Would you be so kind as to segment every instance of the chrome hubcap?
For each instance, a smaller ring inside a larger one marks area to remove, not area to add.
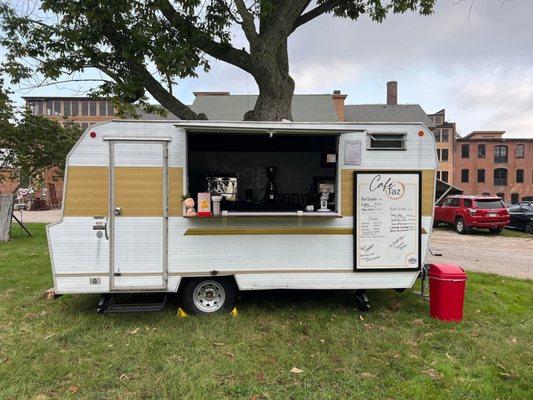
[[[463,222],[459,220],[458,222],[457,220],[457,229],[460,231],[464,230],[463,229]]]
[[[220,309],[224,305],[225,299],[225,291],[221,284],[215,281],[203,281],[196,286],[193,292],[193,301],[195,306],[200,310],[207,313],[214,312]]]

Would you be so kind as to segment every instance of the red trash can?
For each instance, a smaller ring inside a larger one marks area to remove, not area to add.
[[[430,299],[430,317],[445,321],[462,321],[463,315],[464,296],[467,277],[463,269],[454,264],[430,264],[429,273]]]

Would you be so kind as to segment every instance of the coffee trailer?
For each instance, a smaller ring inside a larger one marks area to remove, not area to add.
[[[159,292],[178,292],[187,311],[197,313],[208,313],[232,307],[237,290],[292,289],[351,289],[362,295],[365,289],[404,289],[413,285],[423,265],[431,232],[437,161],[433,134],[421,123],[324,123],[119,120],[91,126],[67,156],[61,221],[46,226],[56,294]],[[194,198],[209,190],[222,198],[219,214],[207,217],[185,215],[184,197]],[[224,182],[230,194],[214,192],[217,182]]]

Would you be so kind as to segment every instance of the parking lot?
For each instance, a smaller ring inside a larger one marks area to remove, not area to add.
[[[475,231],[471,234],[461,235],[448,228],[433,229],[430,245],[430,249],[434,251],[438,250],[442,253],[442,257],[428,255],[427,262],[448,262],[457,264],[469,271],[493,273],[513,277],[533,279],[533,237],[511,237],[489,234],[485,231]]]

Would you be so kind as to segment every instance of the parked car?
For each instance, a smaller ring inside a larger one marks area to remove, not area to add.
[[[463,234],[468,233],[472,228],[483,229],[488,229],[492,233],[500,233],[505,226],[509,223],[509,214],[505,204],[500,197],[478,196],[455,195],[447,197],[435,207],[434,220],[434,228],[440,223],[445,223],[454,225],[456,232]]]
[[[508,212],[510,217],[510,221],[507,227],[523,230],[528,233],[533,234],[533,203],[522,203],[522,204],[509,207]]]

